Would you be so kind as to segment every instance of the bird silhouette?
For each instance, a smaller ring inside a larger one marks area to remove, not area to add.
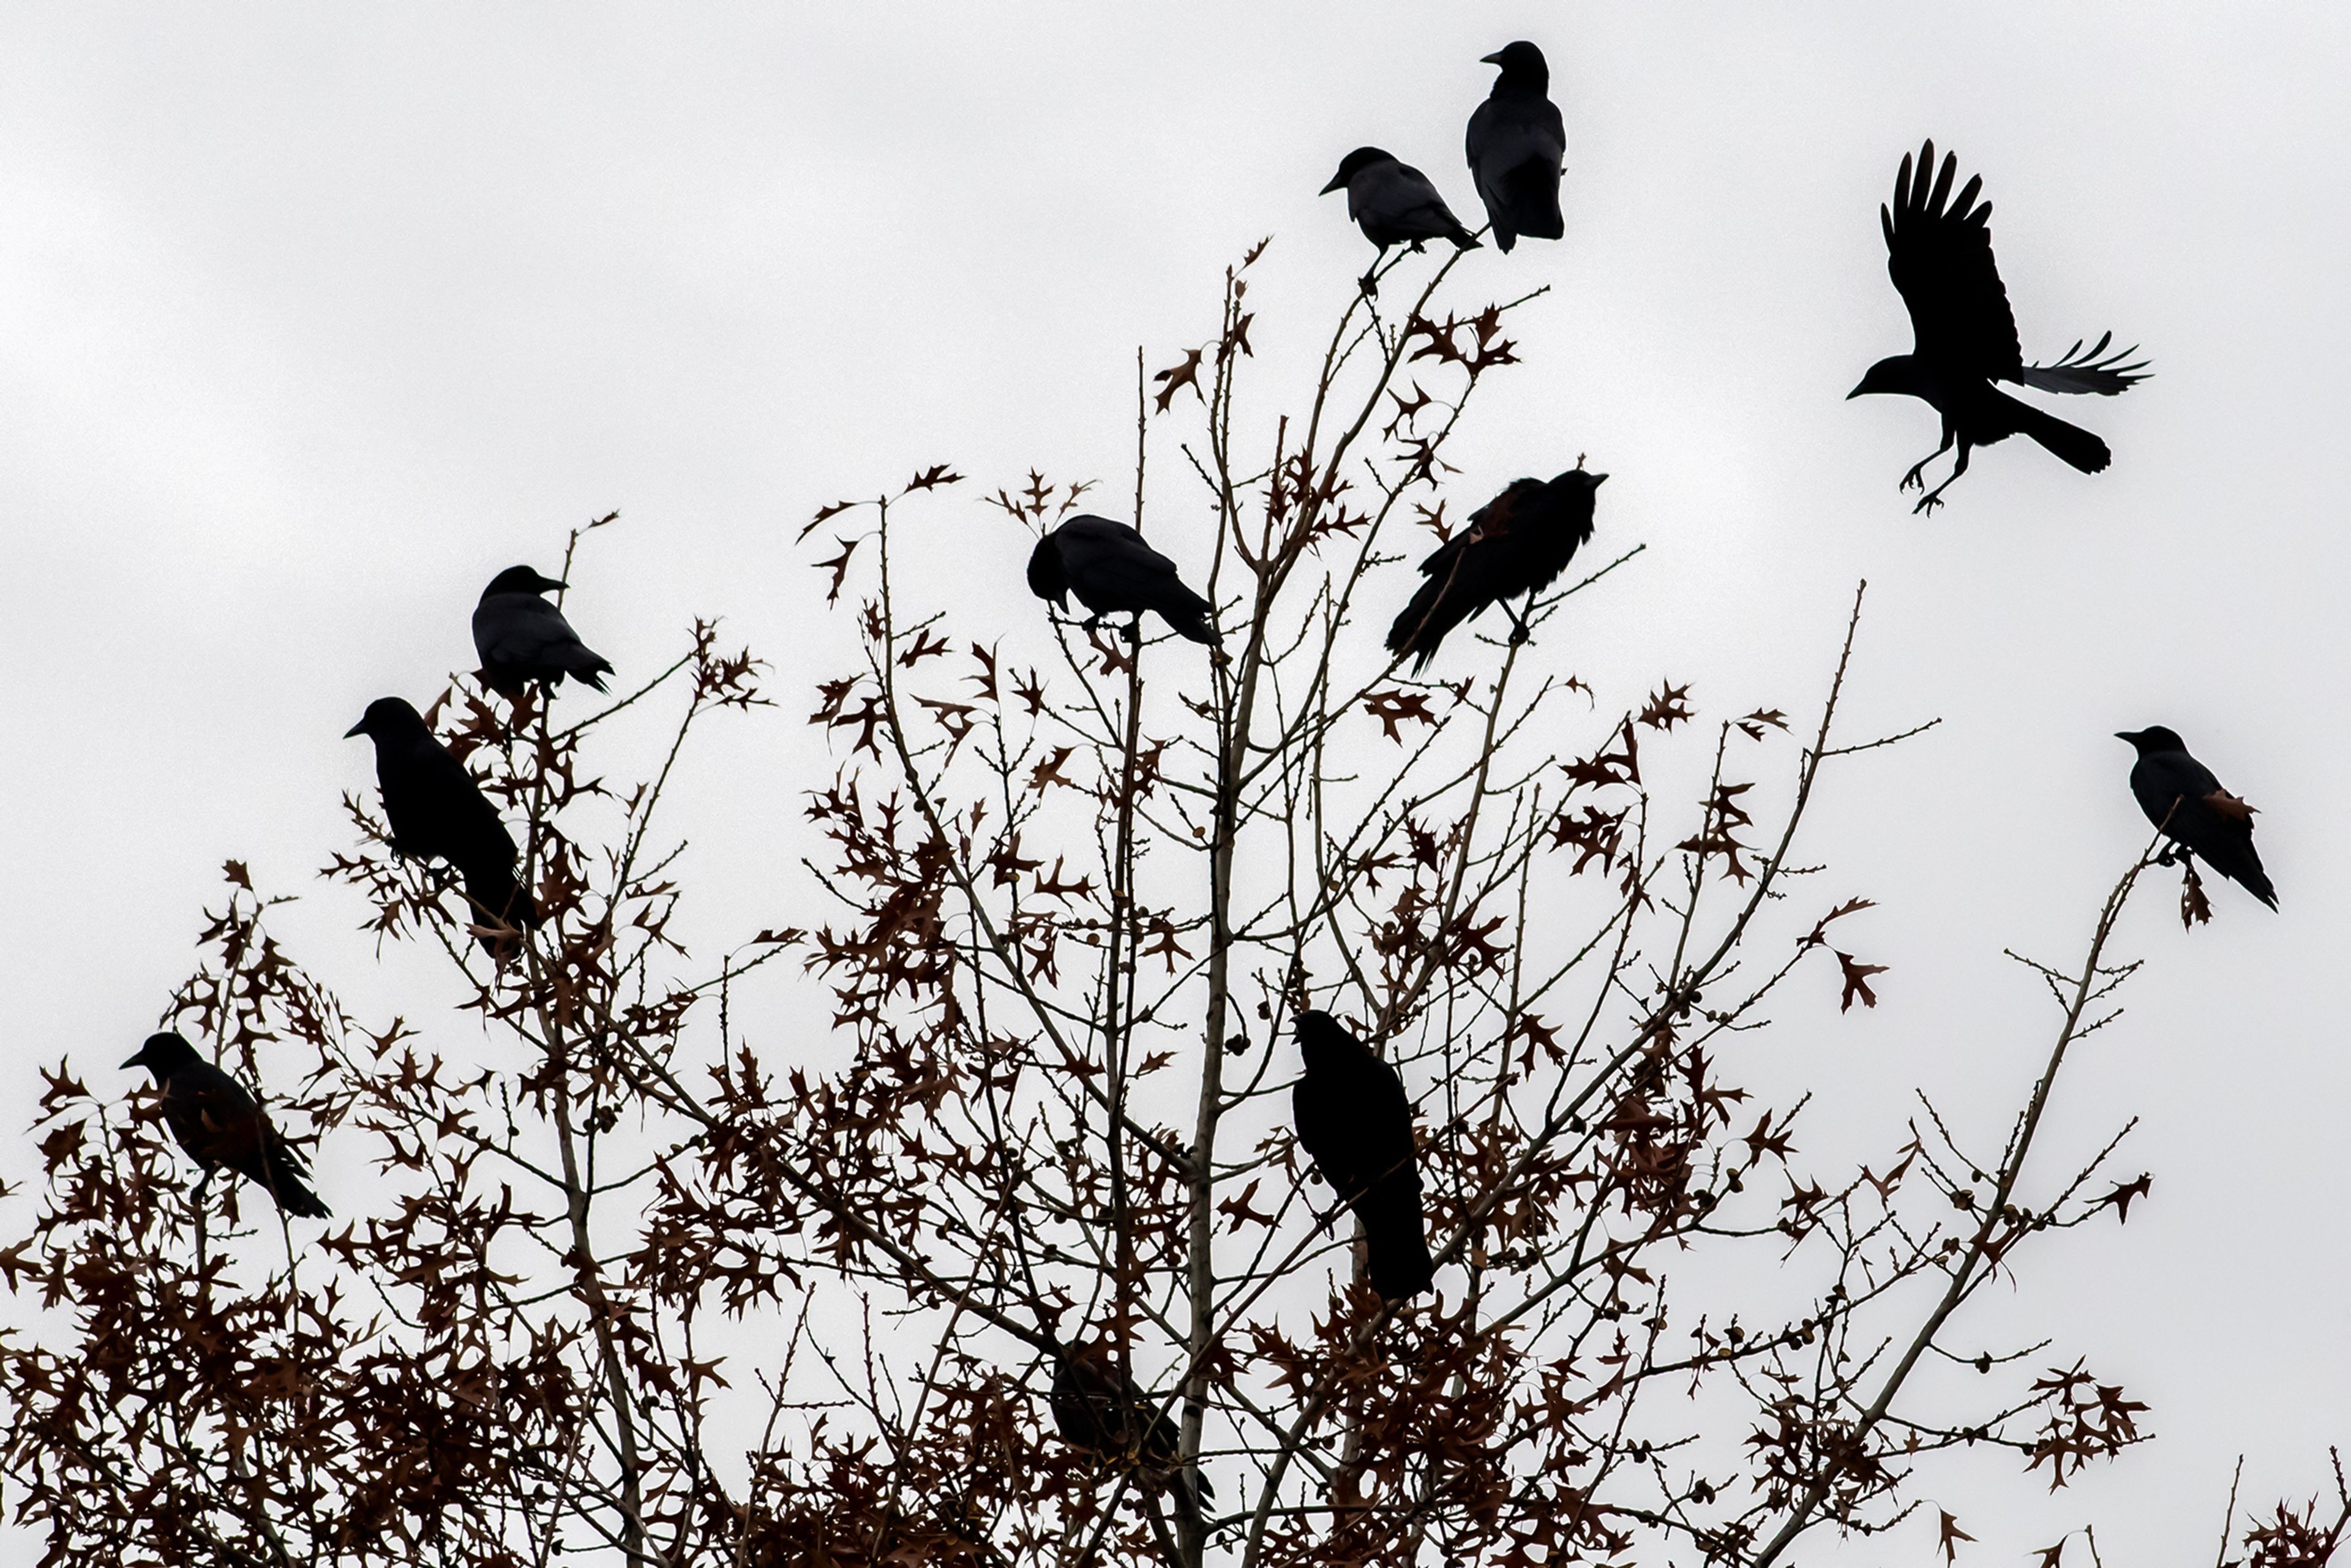
[[[1028,581],[1036,597],[1067,609],[1066,596],[1073,592],[1092,614],[1085,624],[1091,628],[1107,614],[1131,614],[1136,619],[1129,638],[1138,636],[1141,614],[1153,611],[1179,633],[1193,642],[1214,645],[1221,643],[1209,602],[1183,583],[1173,561],[1150,548],[1133,527],[1096,516],[1081,514],[1071,517],[1040,539],[1028,565]]]
[[[2161,726],[2116,734],[2137,752],[2129,780],[2133,793],[2149,821],[2177,844],[2202,860],[2221,876],[2238,883],[2272,909],[2277,908],[2277,895],[2252,844],[2252,808],[2225,790],[2211,770],[2190,755],[2177,732]]]
[[[331,1212],[305,1182],[305,1166],[298,1155],[284,1144],[255,1100],[233,1077],[202,1056],[179,1033],[161,1032],[149,1036],[139,1051],[120,1065],[148,1068],[160,1092],[164,1119],[177,1143],[204,1170],[199,1193],[217,1168],[225,1166],[267,1190],[282,1212],[298,1217],[325,1218]]]
[[[1186,1470],[1180,1465],[1176,1428],[1165,1414],[1154,1407],[1119,1367],[1109,1341],[1098,1340],[1059,1348],[1049,1401],[1060,1435],[1074,1448],[1132,1469],[1148,1490],[1174,1490],[1181,1505],[1196,1511],[1203,1498],[1213,1496],[1213,1486],[1196,1469]]]
[[[2145,361],[2126,363],[2137,348],[2109,354],[2110,332],[2085,351],[2081,341],[2053,365],[2025,365],[2014,317],[1995,264],[1988,223],[1992,206],[1977,203],[1982,178],[1974,176],[1952,197],[1957,156],[1947,155],[1938,173],[1929,140],[1915,163],[1907,153],[1898,171],[1894,204],[1880,209],[1891,277],[1915,329],[1913,353],[1879,360],[1848,395],[1895,394],[1921,398],[1942,416],[1941,444],[1904,476],[1899,489],[1922,489],[1913,512],[1930,513],[1950,485],[1968,469],[1971,450],[2022,433],[2080,472],[2099,473],[2111,463],[2110,450],[2099,437],[2001,391],[1992,383],[2002,381],[2049,392],[2113,395],[2145,379]],[[1923,470],[1956,444],[1956,465],[1941,484],[1928,491]]]
[[[1596,489],[1608,476],[1577,468],[1545,481],[1520,477],[1470,517],[1465,528],[1420,563],[1425,580],[1392,625],[1384,645],[1395,656],[1415,655],[1415,671],[1425,669],[1448,632],[1499,603],[1513,623],[1512,642],[1523,641],[1528,632],[1523,618],[1504,601],[1522,593],[1531,598],[1555,580],[1593,530]]]
[[[444,859],[460,874],[485,946],[502,958],[511,951],[512,937],[494,928],[504,925],[535,926],[539,915],[528,891],[519,885],[516,873],[517,849],[498,815],[467,769],[438,742],[412,705],[397,697],[382,697],[371,703],[346,737],[366,735],[374,742],[378,776],[393,850],[419,860]]]
[[[1378,257],[1361,281],[1365,293],[1375,292],[1375,269],[1390,246],[1404,244],[1419,252],[1427,239],[1444,238],[1459,249],[1475,248],[1480,244],[1459,222],[1426,175],[1377,147],[1361,147],[1348,153],[1322,193],[1345,190],[1349,216],[1377,248]]]
[[[1466,135],[1466,155],[1498,247],[1507,255],[1521,235],[1555,241],[1564,234],[1559,194],[1566,148],[1563,117],[1548,97],[1549,69],[1540,47],[1521,39],[1482,59],[1501,68],[1487,99],[1471,114]]]
[[[1353,1209],[1365,1235],[1368,1278],[1384,1301],[1399,1302],[1431,1287],[1433,1265],[1426,1239],[1410,1105],[1398,1073],[1324,1011],[1301,1011],[1293,1021],[1305,1069],[1293,1089],[1293,1120],[1297,1141],[1340,1199]]]
[[[540,596],[567,586],[562,580],[548,578],[528,566],[518,565],[499,572],[484,590],[472,617],[471,629],[485,683],[512,700],[519,700],[528,683],[536,680],[556,687],[567,674],[600,692],[605,689],[602,676],[614,668],[606,659],[586,647],[560,611]]]

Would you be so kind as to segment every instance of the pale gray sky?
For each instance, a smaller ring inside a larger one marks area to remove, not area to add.
[[[311,874],[347,838],[339,795],[373,783],[366,747],[338,738],[372,695],[426,696],[470,657],[465,617],[487,576],[518,559],[552,568],[568,525],[618,507],[569,604],[588,640],[632,674],[652,667],[692,614],[716,613],[783,667],[775,716],[729,730],[697,766],[693,928],[736,934],[811,909],[795,792],[820,768],[792,660],[820,597],[789,539],[814,507],[943,460],[992,486],[1027,470],[1124,482],[1134,344],[1159,364],[1208,334],[1221,268],[1260,235],[1259,408],[1290,387],[1370,250],[1320,187],[1349,147],[1377,142],[1424,169],[1474,225],[1460,128],[1491,77],[1478,57],[1520,35],[1545,46],[1571,136],[1565,241],[1470,258],[1468,295],[1553,286],[1519,321],[1528,366],[1498,382],[1452,452],[1462,504],[1586,451],[1607,471],[1603,544],[1650,541],[1638,568],[1577,612],[1577,669],[1622,696],[1668,675],[1724,707],[1814,703],[1855,578],[1872,580],[1854,722],[1946,725],[1837,784],[1821,851],[1882,906],[1851,939],[1886,964],[1881,1006],[1802,1047],[1824,1103],[1883,1122],[1914,1082],[1987,1120],[2021,1092],[2045,1047],[2049,1010],[2001,948],[2073,959],[2104,892],[2146,837],[2114,730],[2166,722],[2254,805],[2283,912],[2216,883],[2214,925],[2183,936],[2164,882],[2130,915],[2123,947],[2149,965],[2060,1092],[2053,1152],[2143,1117],[2125,1166],[2155,1171],[2152,1202],[2047,1249],[1960,1334],[2042,1322],[2150,1405],[2158,1440],[2045,1501],[2002,1460],[1940,1469],[1928,1490],[2003,1562],[2094,1519],[2117,1565],[2207,1550],[2239,1450],[2252,1498],[2316,1488],[2351,1400],[2341,949],[2351,931],[2341,477],[2351,21],[2333,6],[1772,5],[608,7],[15,7],[0,17],[0,400],[6,766],[5,1088],[28,1103],[36,1064],[68,1051],[101,1082],[152,1024],[229,855],[306,900],[279,924],[321,975],[377,1013],[428,1007],[350,931],[362,912]],[[2082,477],[2020,441],[1984,452],[1933,521],[1914,520],[1894,481],[1936,438],[1919,404],[1841,399],[1871,360],[1908,347],[1875,216],[1902,152],[1930,134],[1982,175],[2028,355],[2111,329],[2151,355],[2158,378],[2124,397],[2067,405],[2115,448],[2111,472]],[[1033,616],[1013,541],[968,497],[978,582],[1008,619]]]

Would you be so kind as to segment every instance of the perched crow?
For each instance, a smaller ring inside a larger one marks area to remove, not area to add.
[[[516,878],[516,844],[470,773],[434,738],[415,709],[402,698],[385,696],[371,703],[346,737],[366,735],[373,740],[385,814],[395,852],[420,859],[444,858],[463,879],[478,926],[505,921],[522,927],[535,925],[538,917],[534,901]],[[495,936],[485,934],[481,940],[496,954],[501,951]]]
[[[1915,166],[1907,153],[1898,171],[1894,206],[1880,206],[1890,275],[1911,317],[1916,345],[1911,354],[1885,359],[1873,365],[1847,399],[1868,393],[1907,394],[1926,401],[1942,415],[1941,445],[1906,474],[1899,487],[1925,491],[1913,511],[1930,512],[1947,487],[1967,470],[1971,450],[2022,432],[2083,473],[2107,468],[2111,454],[2098,437],[2001,392],[1992,384],[2001,380],[2048,392],[2116,394],[2144,379],[2145,361],[2124,364],[2136,349],[2105,355],[2111,332],[2085,352],[2080,342],[2054,365],[2024,365],[2015,320],[1995,264],[1988,225],[1991,204],[1976,205],[1981,177],[1973,177],[1951,198],[1958,161],[1947,154],[1938,175],[1933,170],[1933,143],[1927,141]],[[1924,469],[1957,444],[1954,471],[1930,492],[1925,489]]]
[[[1556,241],[1564,232],[1558,194],[1567,146],[1562,112],[1547,97],[1550,72],[1539,47],[1521,39],[1482,59],[1501,68],[1487,100],[1473,112],[1467,130],[1466,155],[1499,250],[1509,254],[1520,235]]]
[[[1593,533],[1596,488],[1608,476],[1577,469],[1561,474],[1547,484],[1532,478],[1519,478],[1468,518],[1468,526],[1420,563],[1426,580],[1390,630],[1385,645],[1394,655],[1416,654],[1416,671],[1426,668],[1445,636],[1456,626],[1498,603],[1514,623],[1513,642],[1525,639],[1525,622],[1504,601],[1524,592],[1531,599],[1555,580]]]
[[[1090,628],[1106,615],[1131,612],[1137,620],[1129,638],[1137,635],[1142,612],[1155,611],[1178,633],[1196,643],[1219,645],[1222,638],[1211,621],[1212,606],[1181,581],[1174,562],[1150,549],[1134,528],[1101,517],[1081,514],[1068,519],[1040,540],[1028,565],[1028,582],[1036,595],[1066,610],[1066,595],[1072,592],[1092,613],[1086,623]]]
[[[1410,1106],[1396,1071],[1364,1046],[1325,1012],[1299,1012],[1294,1022],[1305,1069],[1292,1092],[1296,1138],[1340,1199],[1351,1206],[1365,1234],[1370,1281],[1384,1301],[1396,1303],[1430,1288],[1434,1268],[1426,1241]]]
[[[1453,214],[1432,183],[1417,169],[1403,163],[1381,149],[1363,146],[1347,154],[1321,194],[1344,189],[1348,194],[1348,214],[1378,250],[1381,260],[1391,245],[1406,244],[1418,252],[1426,239],[1444,238],[1461,250],[1480,245]],[[1366,293],[1374,291],[1373,275],[1368,272],[1363,281]]]
[[[1107,1340],[1061,1348],[1049,1398],[1059,1433],[1073,1448],[1132,1468],[1153,1492],[1172,1486],[1183,1505],[1196,1511],[1202,1498],[1213,1496],[1213,1486],[1196,1470],[1186,1472],[1178,1466],[1177,1433],[1175,1425],[1141,1395],[1130,1377],[1122,1376]]]
[[[2209,768],[2189,755],[2178,734],[2166,727],[2153,727],[2137,732],[2117,732],[2117,737],[2133,744],[2137,755],[2130,775],[2131,790],[2148,819],[2177,844],[2199,857],[2220,875],[2239,883],[2270,908],[2278,907],[2275,892],[2252,843],[2252,808],[2229,793]]]
[[[307,1185],[301,1158],[283,1143],[256,1103],[233,1077],[201,1056],[179,1033],[162,1032],[148,1037],[139,1052],[120,1065],[125,1069],[142,1066],[150,1071],[161,1094],[164,1118],[177,1142],[201,1166],[207,1183],[217,1166],[225,1166],[267,1189],[282,1212],[302,1218],[327,1218],[331,1211]]]
[[[537,679],[556,687],[567,674],[601,692],[605,689],[602,675],[613,671],[610,662],[586,647],[559,609],[539,595],[567,586],[562,580],[546,578],[528,566],[515,566],[498,573],[485,589],[472,617],[472,632],[486,683],[512,700],[519,700],[527,683]]]

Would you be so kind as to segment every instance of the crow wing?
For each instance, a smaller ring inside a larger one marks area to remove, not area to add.
[[[1989,230],[1990,203],[1977,204],[1981,176],[1971,177],[1953,199],[1957,156],[1947,154],[1938,172],[1934,169],[1934,144],[1928,140],[1914,163],[1907,153],[1898,171],[1894,205],[1881,208],[1881,222],[1888,251],[1888,271],[1912,319],[1917,357],[1949,371],[1995,380],[2021,380],[2024,370],[2013,313],[1996,267]]]
[[[1468,243],[1469,236],[1432,183],[1419,170],[1389,159],[1361,171],[1348,185],[1349,214],[1376,244],[1384,245],[1412,240],[1442,237]]]
[[[2085,352],[2082,340],[2053,365],[2023,367],[2019,378],[2024,385],[2050,392],[2114,395],[2147,378],[2145,361],[2123,363],[2138,351],[2137,347],[2106,354],[2112,335],[2110,331]]]
[[[1095,614],[1156,612],[1185,635],[1202,643],[1217,642],[1208,601],[1182,582],[1176,563],[1150,548],[1134,528],[1104,518],[1082,515],[1064,523],[1052,534],[1069,588]]]
[[[529,676],[569,674],[599,690],[604,689],[601,675],[612,668],[609,662],[587,648],[558,608],[535,593],[503,593],[486,597],[473,613],[472,629],[477,653],[486,669],[510,669]]]
[[[2252,810],[2230,794],[2208,768],[2185,752],[2158,752],[2143,758],[2132,768],[2131,789],[2149,820],[2220,874],[2240,883],[2273,908],[2276,894],[2253,845]]]
[[[1557,106],[1541,94],[1498,91],[1472,111],[1464,146],[1478,192],[1498,230],[1556,240],[1564,232],[1558,207],[1558,186],[1566,150],[1563,119]]]

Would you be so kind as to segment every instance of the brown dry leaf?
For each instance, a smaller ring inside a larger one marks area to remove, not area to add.
[[[1886,972],[1888,966],[1861,964],[1846,953],[1836,951],[1835,955],[1841,964],[1844,988],[1840,1011],[1848,1011],[1857,997],[1867,1008],[1875,1009],[1877,999],[1867,983],[1868,977]]]
[[[2249,821],[2256,811],[2246,801],[2231,794],[2223,788],[2204,797],[2204,803],[2225,818]]]
[[[1939,1549],[1944,1552],[1947,1562],[1954,1562],[1956,1558],[1956,1542],[1962,1541],[1972,1542],[1976,1539],[1959,1528],[1955,1516],[1938,1509],[1940,1520]]]
[[[1152,380],[1162,384],[1155,401],[1157,411],[1163,413],[1167,411],[1178,391],[1188,385],[1205,401],[1205,394],[1201,393],[1197,384],[1197,378],[1205,350],[1200,349],[1187,350],[1185,360],[1177,365],[1155,374]]]

